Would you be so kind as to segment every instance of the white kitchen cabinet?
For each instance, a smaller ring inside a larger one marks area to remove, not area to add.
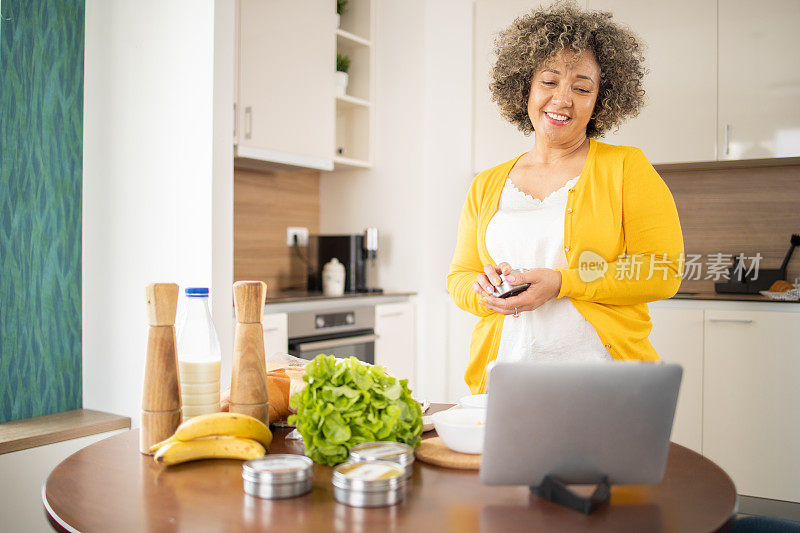
[[[673,0],[669,2],[636,2],[629,0],[588,0],[589,8],[610,11],[614,16],[613,20],[629,26],[646,44],[645,57],[650,72],[644,81],[647,103],[639,116],[622,124],[618,132],[610,131],[600,140],[613,144],[640,147],[653,164],[682,162],[711,161],[716,160],[716,93],[717,89],[716,68],[717,54],[716,31],[717,0]]]
[[[615,20],[630,26],[647,43],[646,60],[651,71],[645,82],[648,103],[639,116],[623,124],[618,133],[609,132],[601,140],[612,144],[639,146],[653,164],[664,163],[714,160],[716,147],[716,0],[685,0],[657,3],[622,0],[587,0],[588,8],[612,11]],[[534,137],[526,137],[500,116],[496,106],[490,99],[488,86],[494,36],[520,15],[547,2],[527,0],[477,0],[475,5],[474,106],[475,133],[473,169],[477,172],[498,164],[530,149]]]
[[[392,303],[379,304],[375,306],[375,333],[377,337],[375,344],[375,364],[383,366],[389,374],[399,379],[408,379],[410,389],[415,390],[415,345],[416,341],[414,304],[410,302],[396,302]]]
[[[752,159],[800,156],[800,68],[795,56],[800,47],[800,3],[795,0],[767,0],[754,9],[751,0],[678,0],[671,2],[633,2],[629,0],[587,0],[588,8],[612,11],[615,20],[629,26],[646,44],[645,57],[650,72],[645,80],[647,104],[638,117],[621,125],[618,133],[609,132],[600,140],[614,144],[639,146],[653,164]],[[488,74],[493,58],[491,52],[493,37],[517,16],[544,3],[537,0],[475,0],[474,81],[474,128],[473,167],[476,172],[505,161],[529,149],[533,142],[500,117],[489,97]]]
[[[703,338],[704,312],[700,309],[684,310],[656,308],[650,307],[650,314],[653,325],[650,339],[661,361],[680,364],[683,368],[683,374],[671,437],[672,441],[687,447],[702,454],[703,394]]]
[[[311,0],[300,2],[281,0],[241,0],[239,12],[238,131],[237,157],[329,170],[333,170],[335,118],[336,111],[334,81],[336,49],[335,1],[329,0]]]
[[[720,160],[800,156],[800,63],[796,57],[800,46],[800,3],[796,0],[765,0],[756,6],[750,0],[726,0],[719,3],[719,114],[718,135]]]
[[[800,312],[728,311],[710,309],[705,311],[703,430],[703,454],[723,468],[732,478],[739,494],[800,503],[800,386]]]
[[[264,339],[266,360],[269,360],[271,355],[288,353],[288,313],[270,313],[262,315],[262,323]]]

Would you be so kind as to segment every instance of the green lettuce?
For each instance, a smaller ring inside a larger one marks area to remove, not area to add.
[[[420,444],[422,429],[422,413],[420,405],[412,398],[407,379],[398,380],[386,374],[382,367],[364,365],[354,357],[337,363],[333,356],[320,354],[306,366],[304,380],[307,384],[305,388],[291,397],[290,406],[298,412],[288,418],[288,423],[295,424],[304,441],[306,455],[316,462],[329,465],[341,463],[348,458],[350,448],[359,443],[377,441],[397,441],[416,447]]]

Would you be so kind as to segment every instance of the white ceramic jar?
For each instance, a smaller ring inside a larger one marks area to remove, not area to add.
[[[322,278],[323,294],[326,296],[340,296],[344,294],[345,284],[345,266],[335,257],[323,266]]]

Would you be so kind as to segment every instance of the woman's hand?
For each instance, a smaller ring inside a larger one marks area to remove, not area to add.
[[[553,269],[535,268],[523,273],[505,277],[509,282],[514,284],[531,283],[530,287],[520,294],[504,299],[491,296],[492,289],[479,293],[483,296],[481,304],[491,310],[504,315],[511,315],[522,312],[534,310],[550,300],[556,298],[561,288],[561,273]],[[495,272],[491,272],[487,275],[480,274],[475,284],[485,288],[481,275],[488,280],[494,276],[499,285],[498,271],[505,273],[511,270],[507,263],[500,263]],[[493,268],[490,264],[484,269]]]
[[[509,264],[505,262],[502,262],[496,267],[490,264],[484,265],[484,272],[478,275],[475,282],[473,284],[473,290],[480,296],[490,296],[495,290],[495,286],[500,284],[501,280],[499,274],[506,274],[512,270]]]

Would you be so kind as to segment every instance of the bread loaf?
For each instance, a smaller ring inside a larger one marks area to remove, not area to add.
[[[285,420],[290,414],[289,409],[290,377],[282,370],[275,370],[266,372],[267,378],[267,385],[269,416],[269,421],[274,422],[280,420]],[[228,411],[230,402],[230,389],[226,389],[221,395],[220,404],[221,411]]]
[[[794,288],[792,284],[785,280],[778,280],[771,285],[769,289],[770,292],[785,292],[793,289]]]

